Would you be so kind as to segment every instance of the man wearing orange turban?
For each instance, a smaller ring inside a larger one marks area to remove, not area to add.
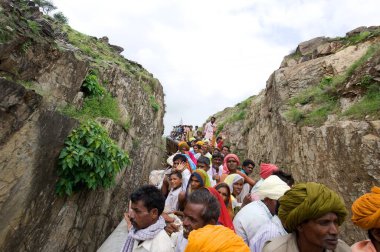
[[[184,212],[183,226],[184,226],[183,236],[188,239],[188,243],[185,252],[205,251],[210,252],[217,252],[221,251],[226,252],[249,252],[249,248],[239,236],[234,233],[231,229],[221,225],[217,225],[220,214],[220,205],[215,197],[206,189],[199,189],[190,194]]]
[[[368,231],[369,240],[360,241],[351,246],[353,252],[359,251],[368,252],[380,252],[380,187],[372,187],[371,193],[365,194],[359,198],[353,203],[352,208],[352,222],[357,226],[363,229]]]

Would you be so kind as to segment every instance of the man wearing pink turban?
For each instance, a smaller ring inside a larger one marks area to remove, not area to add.
[[[260,178],[251,190],[253,200],[257,200],[258,198],[259,197],[255,196],[257,191],[264,180],[271,175],[274,171],[278,171],[279,169],[276,165],[268,163],[261,163],[260,166]]]

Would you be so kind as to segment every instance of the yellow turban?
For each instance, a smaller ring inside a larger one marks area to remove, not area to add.
[[[352,206],[352,222],[356,225],[366,230],[376,228],[380,228],[380,187],[372,187],[371,193],[367,193],[362,196],[355,201]]]
[[[202,141],[197,141],[196,144],[197,145],[203,146],[204,144],[204,142]]]
[[[178,146],[179,150],[182,150],[184,147],[188,152],[190,148],[189,145],[184,141],[180,141],[182,142],[179,142]]]
[[[206,225],[205,227],[194,230],[190,232],[188,239],[188,244],[184,252],[191,252],[195,251],[200,252],[221,252],[219,251],[228,252],[249,252],[250,250],[241,237],[235,234],[232,230],[221,225]]]
[[[338,216],[338,224],[341,225],[346,217],[347,213],[344,203],[340,197],[333,191],[322,184],[311,182],[306,183],[301,183],[296,185],[285,193],[279,200],[280,205],[278,215],[286,229],[290,232],[294,231],[298,225],[307,220],[319,218],[325,214],[332,212]]]

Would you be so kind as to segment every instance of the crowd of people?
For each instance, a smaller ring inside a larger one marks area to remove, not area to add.
[[[192,139],[194,139],[198,141],[203,139],[207,139],[211,141],[214,135],[215,135],[216,127],[216,122],[215,124],[216,118],[211,116],[211,120],[205,126],[203,130],[202,130],[196,126],[195,125],[194,130],[192,125],[184,125],[180,124],[180,125],[173,126],[173,130],[171,131],[170,136],[173,140],[184,141],[188,142]]]
[[[352,206],[352,222],[361,228],[368,231],[368,239],[355,243],[351,247],[338,238],[340,225],[344,222],[348,212],[343,201],[338,194],[325,185],[313,182],[295,183],[291,174],[285,172],[274,164],[261,163],[258,168],[253,160],[247,158],[241,162],[238,156],[230,152],[229,147],[211,143],[215,133],[215,117],[211,123],[211,134],[207,134],[207,123],[201,139],[189,139],[178,144],[178,152],[169,157],[167,161],[169,166],[160,185],[144,185],[130,195],[130,207],[126,217],[130,229],[122,251],[190,252],[195,251],[259,251],[292,252],[363,251],[380,252],[380,187],[373,187],[372,191],[357,199]],[[260,179],[256,181],[252,177],[253,169],[259,169]]]

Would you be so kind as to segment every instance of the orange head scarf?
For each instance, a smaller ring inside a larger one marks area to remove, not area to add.
[[[371,193],[365,194],[359,198],[353,203],[352,208],[352,222],[363,229],[368,230],[375,228],[380,228],[380,187],[372,187]]]
[[[188,238],[188,244],[184,252],[202,251],[213,252],[217,252],[221,251],[226,252],[249,252],[250,250],[241,237],[235,234],[232,230],[221,225],[207,225],[203,227],[192,231],[191,231]]]
[[[238,166],[240,165],[240,161],[237,155],[233,154],[229,154],[224,158],[223,165],[223,172],[224,174],[228,174],[230,173],[227,166],[227,161],[232,158],[232,159],[236,160]]]

